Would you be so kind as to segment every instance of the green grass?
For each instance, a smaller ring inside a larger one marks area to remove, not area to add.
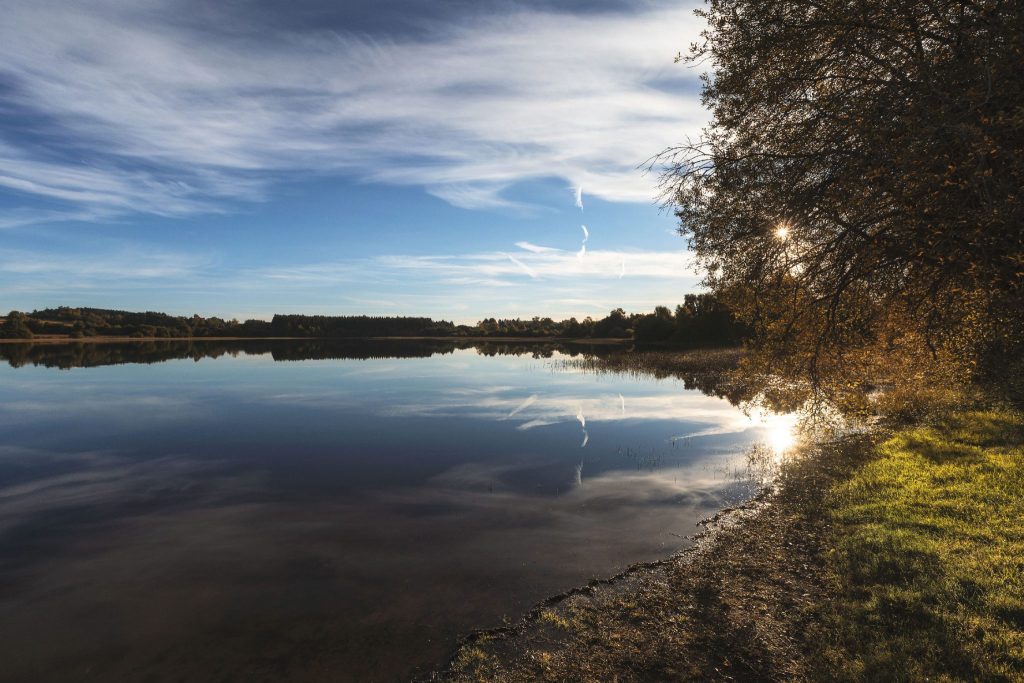
[[[828,563],[839,599],[823,608],[825,634],[816,645],[821,676],[834,680],[897,681],[1024,680],[1024,420],[1020,414],[1005,412],[973,412],[956,414],[935,425],[901,431],[879,446],[879,455],[831,491],[827,499],[831,525]]]

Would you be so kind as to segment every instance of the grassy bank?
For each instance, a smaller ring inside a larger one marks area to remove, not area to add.
[[[877,448],[877,457],[831,489],[826,501],[831,527],[828,565],[836,594],[822,617],[823,648],[816,653],[818,673],[843,680],[1024,680],[1024,453],[1021,415],[996,412],[974,412],[957,414],[934,425],[901,431]]]
[[[1019,414],[1000,412],[957,413],[934,424],[820,444],[785,470],[768,500],[722,517],[691,551],[546,603],[515,627],[476,634],[464,643],[441,678],[468,681],[826,680],[881,681],[1024,680],[1024,421]]]

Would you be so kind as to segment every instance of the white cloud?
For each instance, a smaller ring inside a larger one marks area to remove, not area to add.
[[[113,253],[98,257],[81,258],[69,256],[57,256],[22,250],[0,250],[0,276],[26,277],[37,276],[50,280],[58,280],[61,285],[80,286],[105,281],[133,281],[159,279],[179,281],[198,275],[211,264],[207,259],[170,251],[163,252],[152,250],[118,249]]]
[[[514,254],[502,252],[487,252],[456,256],[385,256],[374,259],[377,263],[393,269],[405,269],[432,273],[441,278],[473,275],[489,277],[512,277],[525,275],[534,279],[560,279],[590,277],[619,279],[622,259],[628,254],[630,265],[630,276],[664,279],[693,279],[698,277],[692,255],[684,250],[673,252],[647,251],[631,251],[627,252],[604,250],[588,251],[585,258],[578,258],[578,252],[545,247],[522,242],[515,245],[522,250]]]
[[[233,178],[223,171],[195,169],[187,179],[180,179],[181,174],[173,169],[165,169],[160,173],[124,169],[108,162],[101,165],[38,160],[0,139],[0,187],[51,200],[57,200],[76,209],[66,211],[14,209],[0,215],[0,228],[57,220],[92,220],[107,219],[126,212],[139,211],[160,215],[177,215],[200,212],[215,212],[219,210],[217,199],[254,199],[260,196],[257,184],[243,178]]]
[[[633,311],[651,310],[657,305],[673,305],[696,286],[698,278],[689,252],[619,251],[594,250],[579,260],[574,252],[522,242],[511,252],[481,252],[458,255],[394,255],[282,266],[238,268],[215,256],[105,241],[100,254],[80,257],[43,251],[0,249],[0,288],[11,296],[7,306],[40,307],[55,305],[138,307],[133,295],[145,290],[146,307],[171,313],[269,318],[268,311],[296,313],[422,315],[471,323],[489,316],[516,317],[549,316],[560,319],[572,316],[601,315],[618,306]],[[631,266],[627,277],[619,280],[619,267],[625,252]],[[259,301],[260,309],[241,308],[238,302]]]
[[[696,74],[672,63],[672,56],[695,36],[699,26],[689,7],[650,7],[628,14],[575,15],[526,10],[434,30],[418,40],[382,42],[327,31],[305,34],[212,34],[182,25],[176,0],[69,2],[54,0],[10,0],[0,23],[0,77],[11,86],[4,96],[9,106],[33,118],[60,147],[32,147],[8,133],[0,148],[0,186],[90,210],[92,216],[138,211],[162,214],[184,214],[214,210],[228,199],[259,200],[280,175],[347,173],[369,180],[420,187],[460,207],[512,206],[502,190],[523,180],[556,177],[605,200],[650,201],[654,183],[634,168],[646,158],[699,129],[706,117],[690,85]]]
[[[515,265],[528,276],[534,279],[538,277],[537,273],[516,257],[509,254],[505,254],[509,261]]]
[[[517,242],[515,246],[519,249],[533,253],[547,253],[558,252],[559,250],[555,248],[547,247],[533,244],[529,242],[521,241],[522,242]]]

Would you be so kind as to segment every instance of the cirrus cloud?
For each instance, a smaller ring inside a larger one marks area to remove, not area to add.
[[[212,18],[203,28],[182,20],[182,0],[68,2],[59,0],[10,0],[0,24],[0,87],[3,91],[0,187],[31,202],[46,199],[66,211],[47,216],[100,219],[134,212],[179,215],[230,209],[231,202],[267,199],[278,181],[301,174],[341,174],[368,181],[420,187],[457,206],[488,209],[515,204],[504,192],[518,182],[556,177],[595,196],[618,201],[650,201],[654,182],[636,171],[637,163],[699,128],[706,118],[694,90],[695,74],[672,64],[672,56],[699,30],[690,8],[643,3],[632,11],[572,14],[533,8],[428,27],[415,37],[373,38],[334,28],[256,32],[232,29],[248,20],[234,3],[211,10]],[[39,222],[17,205],[0,226]]]

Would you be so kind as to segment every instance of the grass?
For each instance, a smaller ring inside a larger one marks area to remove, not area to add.
[[[570,621],[553,610],[543,610],[538,617],[538,621],[544,623],[548,623],[555,627],[565,630],[569,630],[571,626]]]
[[[1024,680],[1024,421],[1019,414],[1003,412],[973,412],[954,415],[937,424],[900,431],[879,446],[878,456],[832,489],[825,500],[831,523],[828,563],[836,589],[836,599],[822,607],[822,636],[816,658],[819,675],[832,680],[885,681]]]

